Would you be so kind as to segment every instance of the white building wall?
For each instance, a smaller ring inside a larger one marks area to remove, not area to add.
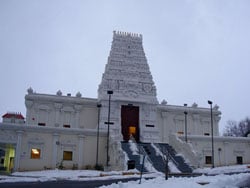
[[[195,105],[190,107],[186,106],[174,106],[164,104],[166,105],[159,105],[157,113],[157,122],[159,126],[160,134],[160,141],[164,143],[168,143],[171,145],[189,161],[191,162],[190,166],[198,167],[211,166],[210,164],[206,164],[206,156],[211,156],[212,151],[211,142],[211,112],[209,108],[200,108]],[[220,117],[220,112],[216,105],[213,109],[213,120],[214,152],[214,156],[215,166],[232,165],[237,163],[236,158],[238,157],[242,157],[244,163],[250,163],[250,138],[243,138],[221,137],[219,135],[219,128],[218,128]],[[187,111],[187,131],[188,145],[185,144],[185,117],[184,112]],[[177,137],[176,139],[173,137],[175,134]],[[183,141],[178,140],[178,137]]]
[[[203,136],[207,133],[211,136],[211,114],[209,108],[200,108],[195,105],[190,107],[185,106],[162,105],[157,105],[157,123],[159,126],[160,134],[160,138],[161,142],[165,143],[169,143],[169,135],[174,134],[185,135],[185,116],[184,112],[187,111],[187,135],[198,135]],[[219,132],[218,125],[220,118],[221,113],[216,106],[213,110],[213,130],[214,136],[219,136]]]
[[[64,169],[71,169],[74,167],[78,167],[78,169],[83,169],[87,166],[95,167],[94,166],[96,163],[96,157],[97,143],[96,130],[82,130],[59,128],[55,128],[35,126],[20,125],[6,124],[1,123],[0,125],[2,129],[0,133],[1,136],[0,143],[11,144],[15,144],[16,146],[15,164],[14,169],[16,171],[27,171],[36,170],[51,169],[58,168],[60,163],[62,162]],[[106,155],[104,155],[106,147],[106,140],[107,140],[105,132],[100,132],[99,143],[99,149],[98,164],[104,165],[106,160]],[[40,149],[41,155],[39,159],[31,159],[31,149]],[[63,151],[72,151],[73,155],[71,160],[63,160]]]
[[[54,95],[49,95],[33,93],[29,93],[29,94],[25,96],[25,102],[27,111],[26,113],[27,115],[26,122],[28,125],[35,126],[39,124],[51,127],[59,127],[70,126],[70,128],[84,128],[95,129],[97,125],[98,116],[97,99],[91,99],[78,97]]]
[[[244,165],[245,164],[249,164],[250,162],[250,138],[246,137],[224,137],[216,136],[218,137],[214,137],[214,160],[215,166],[219,166],[236,165],[237,163],[237,157],[242,157]],[[209,167],[212,165],[210,164],[206,164],[205,161],[205,157],[208,156],[212,156],[212,147],[211,136],[203,137],[205,136],[189,136],[188,139],[188,143],[191,144],[197,155],[200,161],[200,167]],[[180,137],[184,143],[184,136],[180,136]]]
[[[97,143],[98,108],[96,99],[83,98],[78,95],[77,97],[57,95],[50,95],[33,93],[29,90],[28,95],[25,96],[25,102],[27,109],[26,124],[22,125],[6,124],[1,125],[2,129],[0,133],[4,133],[4,129],[10,133],[8,134],[3,134],[0,140],[7,140],[7,143],[10,142],[10,137],[14,139],[13,143],[17,145],[16,151],[15,170],[19,171],[34,170],[40,170],[46,168],[52,169],[59,166],[63,158],[63,151],[72,151],[73,155],[71,160],[67,161],[63,160],[63,166],[67,169],[72,169],[74,166],[82,169],[89,165],[93,167],[96,163]],[[99,149],[98,164],[104,165],[106,160],[106,155],[104,155],[106,147],[106,131],[100,130],[99,139]],[[41,149],[41,155],[40,159],[31,159],[31,148],[36,148]],[[68,129],[64,125],[71,125]],[[37,125],[40,123],[45,123],[41,125]],[[16,134],[20,132],[23,134]]]

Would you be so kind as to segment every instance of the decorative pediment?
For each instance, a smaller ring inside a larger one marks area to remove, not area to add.
[[[28,140],[28,144],[33,145],[44,145],[45,142],[43,138],[39,137],[39,135],[35,136],[37,137],[33,137]]]
[[[62,109],[62,111],[69,112],[74,112],[75,111],[73,107],[69,106],[64,106]]]
[[[40,110],[44,110],[48,111],[50,109],[49,106],[42,104],[38,106],[39,111]]]

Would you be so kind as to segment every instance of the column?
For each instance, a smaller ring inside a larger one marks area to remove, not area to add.
[[[219,122],[221,118],[220,116],[215,116],[214,114],[214,136],[219,136]]]
[[[168,129],[167,131],[167,120],[168,112],[162,112],[161,114],[163,119],[162,132],[162,142],[166,143],[167,141],[168,143],[168,138],[167,133]]]
[[[60,109],[62,108],[62,104],[60,103],[56,103],[54,104],[55,108],[55,127],[59,127],[60,125]]]
[[[78,151],[78,169],[82,169],[83,167],[84,158],[83,160],[84,145],[84,140],[85,136],[83,135],[78,135],[79,142]]]
[[[224,153],[223,157],[224,155],[224,160],[222,160],[222,166],[225,166],[229,165],[229,159],[230,161],[229,157],[233,154],[230,153],[230,149],[228,148],[229,144],[230,143],[226,141],[222,144],[224,145],[224,150],[223,152],[223,147],[222,149],[222,153],[225,152]],[[224,161],[224,165],[223,163]]]
[[[200,117],[199,114],[193,114],[193,132],[190,134],[195,135],[203,135],[203,132],[200,130],[201,128],[199,121],[200,121]]]
[[[52,156],[52,168],[56,168],[57,162],[58,147],[60,143],[59,142],[59,135],[58,133],[54,133],[53,136],[53,149],[52,153],[53,151]]]
[[[80,111],[82,107],[81,105],[75,105],[74,107],[76,111],[75,122],[74,120],[75,124],[75,128],[79,128],[81,126],[79,125],[80,121],[79,123],[80,117]]]
[[[22,136],[24,131],[17,131],[17,141],[15,153],[14,169],[14,171],[19,171],[20,165],[20,160],[21,148]]]
[[[31,108],[33,104],[33,102],[29,100],[27,100],[25,101],[26,111],[26,122],[27,124],[31,124],[31,116],[30,118],[31,112]]]

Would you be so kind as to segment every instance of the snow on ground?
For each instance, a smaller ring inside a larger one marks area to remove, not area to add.
[[[7,182],[32,182],[39,181],[43,182],[46,181],[67,180],[77,181],[96,180],[118,179],[138,177],[139,177],[139,173],[137,170],[121,171],[113,171],[107,172],[92,170],[60,170],[56,169],[54,170],[33,171],[25,172],[17,172],[13,173],[9,176],[4,175],[0,175],[0,183]],[[156,177],[160,175],[162,173],[151,173],[153,174],[147,174],[143,176],[145,177]]]
[[[139,181],[131,181],[126,183],[122,183],[120,182],[116,184],[112,184],[108,186],[101,186],[101,188],[132,188],[130,187],[137,188],[150,188],[154,187],[161,188],[171,187],[178,188],[202,188],[200,187],[209,188],[237,188],[239,184],[242,180],[246,180],[250,178],[250,174],[238,174],[236,175],[225,175],[209,176],[205,176],[186,178],[188,177],[182,178],[176,178],[174,177],[167,180],[164,179],[164,177],[158,177],[154,179],[147,180],[143,179],[142,183],[138,184]]]
[[[142,179],[142,183],[138,184],[140,180],[123,183],[113,184],[105,187],[108,188],[130,188],[128,187],[139,188],[155,187],[159,188],[168,187],[173,187],[177,188],[182,187],[188,188],[205,187],[222,188],[220,187],[230,188],[237,187],[238,183],[245,180],[250,179],[250,168],[247,167],[250,165],[236,165],[238,166],[220,167],[212,169],[211,168],[199,169],[195,170],[195,172],[213,175],[214,176],[208,176],[204,175],[197,177],[171,177],[166,181],[163,173],[153,173],[143,174],[143,178],[150,177],[155,177],[149,180]],[[79,181],[94,180],[101,180],[114,179],[131,178],[135,177],[139,178],[140,176],[137,170],[123,171],[118,171],[104,172],[92,170],[61,170],[55,169],[57,170],[30,171],[32,172],[16,172],[11,174],[10,176],[0,175],[0,183],[7,182],[32,182],[39,181],[44,182],[44,181],[67,180]],[[230,173],[235,172],[240,174],[226,175],[224,173]],[[207,184],[202,186],[201,184]]]
[[[196,173],[202,173],[210,175],[217,174],[227,173],[244,172],[250,172],[250,165],[235,165],[233,166],[220,167],[212,168],[214,169],[209,168],[197,169],[193,171]]]
[[[129,140],[129,144],[130,150],[131,150],[133,155],[138,155],[139,153],[137,146],[138,145],[131,140]]]

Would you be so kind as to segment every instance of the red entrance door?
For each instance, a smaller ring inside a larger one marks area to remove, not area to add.
[[[139,139],[139,107],[133,106],[127,106],[123,105],[121,109],[121,122],[122,130],[123,140],[127,141],[129,140],[132,135],[138,143]]]

